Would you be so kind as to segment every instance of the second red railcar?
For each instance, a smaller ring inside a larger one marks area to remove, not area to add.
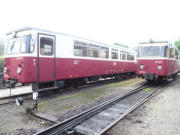
[[[137,66],[137,70],[138,76],[143,78],[149,81],[157,80],[160,81],[165,80],[171,77],[174,78],[180,70],[180,53],[178,49],[173,45],[167,41],[150,41],[152,42],[148,42],[140,43],[138,46],[138,51]]]

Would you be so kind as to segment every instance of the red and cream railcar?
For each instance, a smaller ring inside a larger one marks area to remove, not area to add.
[[[127,74],[136,72],[135,52],[129,50],[116,45],[110,45],[81,38],[73,36],[55,32],[35,28],[27,27],[7,33],[7,41],[5,49],[4,64],[4,80],[12,80],[16,82],[27,83],[41,84],[42,83],[51,83],[56,86],[61,86],[67,81],[77,80],[79,81],[81,80],[86,81],[93,78],[103,77],[110,76],[117,76],[123,74]]]
[[[161,42],[150,41],[152,42],[140,43],[138,46],[137,70],[138,76],[139,76],[149,81],[156,80],[165,80],[169,78],[169,77],[173,77],[174,78],[180,70],[180,53],[178,49],[167,41],[159,41]]]

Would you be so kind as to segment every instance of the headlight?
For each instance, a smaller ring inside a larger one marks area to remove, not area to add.
[[[144,69],[144,65],[140,65],[140,69]]]
[[[21,67],[18,67],[17,69],[17,73],[20,74],[21,74]]]
[[[162,68],[162,66],[157,66],[158,70],[161,70]]]
[[[6,73],[7,69],[7,67],[4,67],[4,73]]]

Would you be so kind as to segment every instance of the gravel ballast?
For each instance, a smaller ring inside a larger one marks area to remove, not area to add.
[[[121,121],[114,126],[111,130],[106,133],[108,135],[157,135],[155,134],[162,135],[180,135],[180,129],[179,127],[180,123],[180,107],[179,109],[180,103],[180,79],[178,79],[168,85],[167,89],[163,91],[138,108]],[[74,106],[71,108],[63,108],[59,110],[55,109],[58,106],[54,106],[54,110],[53,109],[49,111],[41,112],[42,113],[56,117],[59,122],[77,114],[103,102],[126,92],[144,84],[145,81],[141,80],[140,82],[137,78],[138,81],[132,85],[132,80],[130,78],[126,87],[122,86],[114,87],[115,83],[110,86],[108,92],[103,93],[100,97],[96,98],[96,96],[92,95],[93,100],[87,102],[83,104],[77,104],[77,102],[81,103],[84,99],[84,97],[80,98],[75,96],[70,97],[65,100],[64,97],[82,92],[87,91],[87,92],[92,90],[91,88],[66,92],[54,98],[62,97],[60,101],[54,100],[52,96],[41,99],[42,103],[47,101],[57,101],[57,104],[67,105]],[[47,128],[49,125],[41,121],[29,118],[25,113],[23,108],[19,108],[14,104],[10,105],[2,106],[0,108],[0,121],[1,119],[0,128],[0,134],[32,134],[40,130]],[[28,105],[29,104],[33,103],[28,101]],[[24,104],[27,105],[27,103]]]

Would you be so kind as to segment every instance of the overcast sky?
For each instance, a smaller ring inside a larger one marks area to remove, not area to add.
[[[180,37],[180,0],[0,0],[0,36],[2,36],[7,32],[13,29],[16,29],[25,26],[31,26],[74,35],[82,37],[89,39],[100,41],[106,43],[112,43],[117,42],[126,44],[130,45],[134,45],[139,42],[146,41],[150,39],[159,40],[168,40],[172,41]]]

